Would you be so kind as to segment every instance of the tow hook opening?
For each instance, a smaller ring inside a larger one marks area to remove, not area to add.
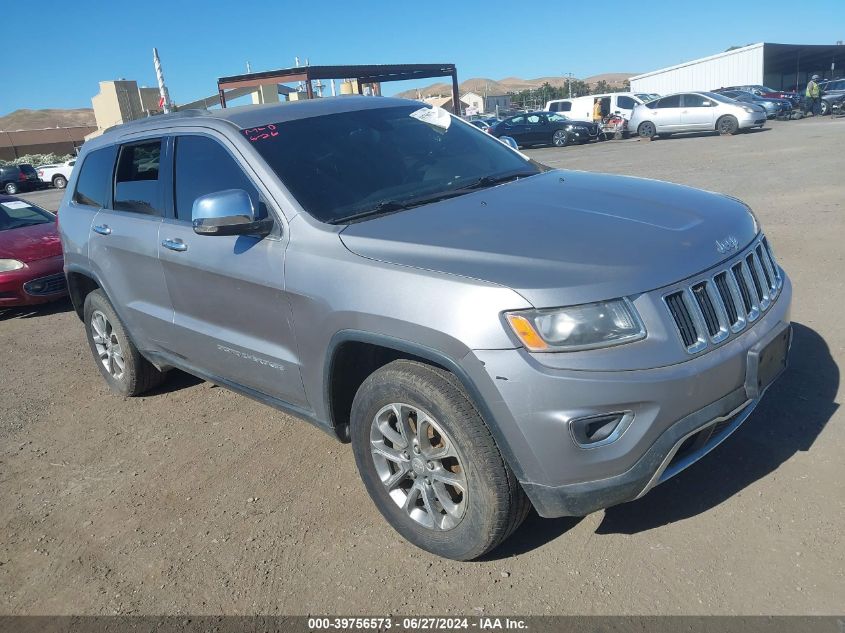
[[[579,446],[591,448],[607,444],[617,439],[628,425],[633,417],[633,413],[624,411],[596,415],[574,419],[569,422],[570,431],[574,440]]]

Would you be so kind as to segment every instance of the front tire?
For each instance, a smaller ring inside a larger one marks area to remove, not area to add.
[[[553,133],[552,140],[552,144],[556,147],[565,147],[568,143],[568,136],[565,130],[557,130]]]
[[[111,389],[117,393],[126,396],[138,396],[148,391],[162,382],[164,375],[142,356],[130,339],[125,328],[104,293],[100,289],[89,292],[84,303],[84,320],[88,342],[97,367]]]
[[[61,175],[58,175],[53,178],[52,183],[55,188],[60,189],[64,189],[67,185],[67,181],[65,177]]]
[[[657,135],[656,127],[653,123],[649,121],[645,121],[638,126],[637,132],[640,137],[650,139]]]
[[[530,504],[524,492],[502,457],[488,428],[455,377],[444,370],[417,362],[397,360],[379,369],[366,379],[354,397],[351,416],[351,440],[359,473],[376,507],[397,532],[414,545],[442,557],[458,560],[472,560],[494,549],[521,524],[530,509]]]
[[[829,103],[823,100],[822,99],[820,113],[823,116],[827,116],[830,112],[830,107]]]
[[[5,185],[4,189],[7,195],[16,195],[18,192],[18,187],[15,183],[11,182]]]
[[[718,119],[716,126],[717,131],[722,135],[735,135],[739,129],[739,125],[737,119],[731,115],[725,115]]]

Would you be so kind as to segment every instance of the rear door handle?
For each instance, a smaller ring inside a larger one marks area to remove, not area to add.
[[[187,250],[188,246],[182,240],[178,239],[166,239],[162,241],[162,246],[170,250],[179,252],[183,252]]]
[[[104,236],[112,234],[112,229],[108,225],[102,224],[104,225],[94,225],[92,228],[93,231],[99,234]]]

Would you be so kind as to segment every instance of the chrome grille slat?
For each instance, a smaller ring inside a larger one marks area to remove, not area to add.
[[[747,324],[746,312],[740,289],[732,270],[729,269],[724,271],[727,283],[734,300],[734,306],[737,313],[737,321],[731,328],[736,332],[743,330]]]
[[[663,296],[664,301],[674,322],[683,345],[690,354],[698,353],[711,346],[719,343],[744,330],[748,324],[757,320],[773,303],[783,283],[782,275],[774,260],[766,240],[762,237],[709,276],[695,278]]]
[[[760,302],[760,307],[761,311],[765,311],[769,306],[771,299],[770,287],[766,281],[763,268],[758,258],[755,249],[749,256],[752,262],[752,270],[756,275],[757,281],[759,284],[761,293]]]
[[[760,314],[759,300],[746,260],[742,259],[739,263],[742,277],[743,278],[747,289],[751,304],[750,308],[747,312],[747,317],[749,322],[752,322],[756,320]]]
[[[686,287],[683,291],[683,300],[692,319],[697,333],[697,342],[690,347],[693,353],[707,346],[707,334],[708,332],[704,316],[696,300],[690,287]]]

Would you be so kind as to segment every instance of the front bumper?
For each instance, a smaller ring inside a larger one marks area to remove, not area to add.
[[[751,413],[763,394],[746,385],[749,352],[753,352],[788,325],[791,296],[791,282],[784,275],[784,283],[776,302],[747,330],[724,345],[682,363],[651,369],[627,371],[576,371],[547,368],[523,350],[491,350],[474,352],[499,394],[497,419],[509,415],[520,433],[520,449],[514,451],[518,476],[539,514],[548,517],[585,514],[638,497],[696,461],[730,435]],[[629,412],[631,420],[613,442],[593,447],[578,447],[570,432],[570,420],[611,412]]]
[[[56,300],[67,295],[67,288],[63,271],[63,256],[60,255],[26,263],[22,269],[0,273],[0,308],[13,307],[40,304]]]
[[[591,126],[589,127],[577,127],[568,131],[571,143],[572,142],[582,143],[597,139],[599,134],[598,126]]]
[[[762,127],[767,121],[768,113],[765,111],[760,112],[756,111],[751,113],[746,113],[738,118],[738,121],[740,129],[746,129],[756,127]]]

